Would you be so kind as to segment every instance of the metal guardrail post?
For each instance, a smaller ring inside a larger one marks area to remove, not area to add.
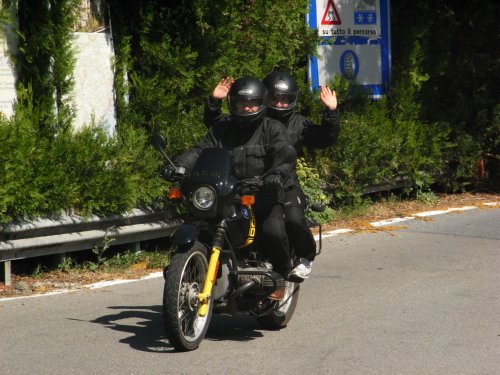
[[[10,261],[5,261],[3,264],[3,274],[5,285],[9,285],[10,286],[12,282],[11,279],[11,261],[9,260]]]

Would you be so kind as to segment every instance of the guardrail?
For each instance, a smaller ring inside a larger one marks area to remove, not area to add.
[[[3,263],[3,278],[6,285],[11,285],[11,262],[15,260],[50,255],[63,254],[76,251],[87,250],[103,246],[112,239],[112,246],[117,245],[131,243],[136,250],[140,249],[140,242],[170,236],[181,221],[167,219],[165,213],[157,213],[140,210],[134,210],[130,213],[125,215],[102,218],[95,216],[84,218],[80,216],[64,214],[57,218],[39,219],[33,221],[0,226],[0,263]]]

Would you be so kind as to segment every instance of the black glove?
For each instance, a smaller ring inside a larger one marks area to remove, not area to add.
[[[161,169],[160,174],[161,177],[166,180],[171,180],[174,174],[175,170],[173,167],[169,166],[166,166]]]
[[[282,188],[284,184],[283,177],[282,179],[281,173],[277,172],[276,172],[267,176],[264,180],[264,184],[269,187],[276,188]]]

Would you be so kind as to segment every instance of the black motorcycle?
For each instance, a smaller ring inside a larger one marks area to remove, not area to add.
[[[230,154],[225,148],[204,149],[188,176],[182,168],[177,167],[171,179],[180,181],[180,189],[171,189],[168,197],[181,201],[186,212],[183,222],[171,237],[172,253],[170,263],[164,270],[163,318],[166,337],[176,350],[185,351],[197,349],[206,333],[212,313],[239,314],[249,314],[255,316],[260,324],[266,329],[279,329],[285,327],[292,317],[298,301],[300,284],[285,280],[280,274],[273,271],[271,263],[264,257],[256,231],[256,221],[252,207],[255,193],[263,186],[263,176],[241,181],[236,180],[231,174]],[[171,166],[176,168],[165,153],[166,142],[162,135],[154,134],[152,144],[163,156]],[[286,162],[295,162],[295,150],[289,146],[280,151],[279,157]],[[282,301],[270,300],[268,295],[285,284],[285,295]]]

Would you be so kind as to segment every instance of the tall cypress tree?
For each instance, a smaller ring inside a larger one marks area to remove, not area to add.
[[[17,57],[17,67],[19,75],[18,84],[18,90],[29,89],[30,95],[21,95],[21,105],[30,106],[33,110],[33,120],[45,135],[50,136],[69,129],[73,113],[69,99],[72,87],[72,74],[74,66],[74,54],[71,47],[72,33],[80,0],[19,0],[18,5],[19,31],[19,51]],[[23,99],[32,103],[22,103]]]

